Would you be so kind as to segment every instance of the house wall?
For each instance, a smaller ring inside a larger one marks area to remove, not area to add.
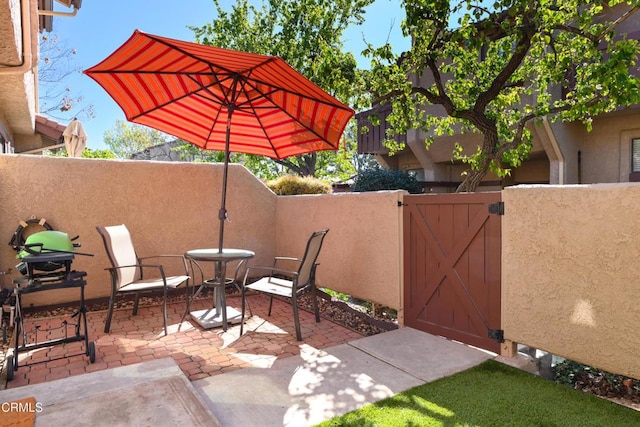
[[[640,378],[638,355],[640,336],[637,331],[638,302],[640,298],[640,248],[638,244],[640,207],[640,184],[625,183],[576,186],[519,186],[507,188],[502,192],[505,209],[502,226],[503,251],[502,272],[502,325],[506,339],[513,343],[522,343],[573,360],[613,372]]]
[[[594,120],[592,132],[584,132],[584,136],[580,145],[582,166],[582,183],[597,183],[628,182],[631,169],[631,139],[640,137],[640,109],[634,108]]]
[[[0,61],[3,65],[0,69],[0,121],[5,129],[6,137],[12,142],[18,142],[21,138],[34,135],[35,117],[37,108],[36,85],[37,73],[35,69],[38,57],[38,34],[37,1],[32,1],[8,0],[0,3],[0,57]],[[23,40],[23,24],[28,38]],[[32,55],[23,55],[30,49]]]

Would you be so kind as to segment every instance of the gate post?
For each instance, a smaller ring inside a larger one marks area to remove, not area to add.
[[[517,343],[514,342],[510,340],[506,339],[503,343],[500,344],[500,355],[504,357],[513,358],[517,356]]]

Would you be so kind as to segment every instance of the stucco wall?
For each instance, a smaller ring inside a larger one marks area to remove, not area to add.
[[[640,184],[600,184],[580,186],[521,186],[506,188],[503,192],[506,213],[503,219],[502,323],[506,339],[525,344],[577,361],[614,372],[640,378],[638,319],[638,303],[640,299],[640,246],[638,240],[640,233]]]
[[[301,256],[308,238],[313,231],[329,227],[319,259],[318,278],[319,285],[360,298],[397,309],[401,312],[402,280],[402,210],[398,205],[405,191],[382,191],[370,193],[342,193],[326,195],[279,197],[277,205],[277,250],[280,255]]]
[[[218,247],[218,217],[222,170],[220,165],[187,163],[75,159],[20,155],[2,155],[0,159],[0,248],[0,272],[16,265],[15,251],[7,244],[21,221],[33,216],[44,217],[57,230],[80,236],[81,251],[93,253],[94,257],[75,256],[73,269],[87,271],[87,299],[108,296],[110,287],[108,273],[103,269],[109,265],[102,241],[95,228],[99,225],[127,224],[140,256],[165,253],[182,253],[189,249],[203,247]],[[276,212],[276,196],[242,166],[230,165],[227,204],[229,218],[225,227],[225,246],[251,249],[257,253],[255,262],[268,262],[275,254],[275,233],[273,222]],[[55,304],[62,301],[77,300],[77,289],[31,294],[26,301],[35,305]],[[14,274],[0,277],[3,287],[10,286],[12,278],[16,277],[14,269]]]
[[[182,253],[192,248],[217,247],[222,166],[211,164],[59,158],[23,155],[2,155],[0,159],[0,244],[0,272],[17,265],[16,252],[7,244],[21,221],[33,216],[46,219],[55,229],[79,236],[80,251],[94,253],[94,257],[76,256],[72,268],[88,272],[86,298],[107,297],[110,291],[109,275],[104,269],[109,265],[101,239],[95,229],[97,225],[127,224],[140,256],[168,253]],[[242,166],[230,165],[227,204],[229,220],[225,227],[225,246],[250,249],[257,253],[251,265],[271,265],[275,255],[302,256],[307,238],[315,230],[331,228],[320,256],[319,284],[336,290],[397,309],[401,308],[402,210],[397,206],[405,192],[349,193],[313,196],[277,196]],[[29,294],[24,298],[28,305],[53,305],[79,299],[77,289]],[[12,279],[19,276],[15,271],[0,278],[1,287],[10,287]]]

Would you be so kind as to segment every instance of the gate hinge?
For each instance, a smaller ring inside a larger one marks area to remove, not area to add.
[[[491,339],[500,343],[502,343],[505,341],[504,338],[504,331],[501,329],[489,329],[488,331],[488,335],[489,339]]]
[[[489,214],[504,215],[505,211],[504,210],[504,203],[505,202],[501,201],[500,202],[492,203],[488,205]]]
[[[408,205],[402,202],[403,201],[398,200],[397,202],[397,206],[400,207],[406,206]]]

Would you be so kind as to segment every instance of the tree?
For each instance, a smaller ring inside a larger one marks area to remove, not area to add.
[[[395,134],[404,134],[409,129],[418,129],[430,135],[425,142],[430,145],[436,136],[468,132],[480,133],[482,141],[475,152],[465,152],[458,144],[452,158],[468,164],[466,175],[457,191],[475,191],[484,174],[492,172],[504,177],[525,159],[531,148],[532,136],[527,126],[547,116],[550,120],[582,121],[589,131],[594,116],[640,102],[638,79],[631,73],[638,55],[638,42],[615,34],[616,27],[639,9],[639,1],[614,0],[495,0],[491,9],[479,1],[403,0],[407,15],[402,27],[404,35],[412,37],[411,50],[394,56],[389,45],[378,48],[369,47],[365,53],[375,59],[370,86],[376,102],[393,104],[393,112],[388,119],[393,131],[387,135],[390,143]],[[441,106],[446,114],[439,116],[424,114],[425,105]],[[616,6],[616,18],[603,20],[602,12]],[[552,94],[560,88],[565,92],[561,97]],[[457,16],[455,30],[448,25]],[[424,78],[411,80],[415,74]]]
[[[96,150],[88,148],[84,148],[82,155],[82,158],[92,158],[111,159],[115,159],[116,157],[114,153],[109,150],[103,149],[105,150]]]
[[[76,117],[89,119],[94,117],[95,113],[92,105],[83,105],[83,98],[73,94],[72,88],[64,84],[69,77],[76,73],[81,73],[82,69],[74,65],[76,50],[64,46],[57,35],[51,34],[41,34],[40,39],[40,56],[38,66],[39,98],[39,112],[47,115],[55,119],[67,120],[71,114]]]
[[[82,153],[82,158],[91,158],[112,159],[116,158],[115,154],[109,150],[96,150],[85,147]],[[68,152],[67,154],[66,148],[61,148],[53,152],[49,150],[44,151],[43,154],[53,157],[68,157]]]
[[[254,53],[279,56],[316,84],[345,103],[356,105],[361,101],[361,74],[357,69],[357,64],[353,54],[343,52],[342,33],[350,24],[361,24],[364,18],[364,8],[374,0],[341,0],[330,2],[319,0],[264,0],[260,9],[252,5],[246,0],[238,0],[229,13],[221,8],[219,0],[214,0],[218,17],[212,22],[200,27],[191,27],[199,43]],[[303,176],[321,175],[320,170],[329,170],[337,174],[348,175],[353,174],[353,169],[343,153],[329,152],[320,152],[274,161],[291,172]],[[281,168],[274,166],[269,159],[247,156],[244,163],[253,170],[266,175],[277,173]]]
[[[104,139],[105,143],[117,158],[128,159],[134,154],[152,146],[168,142],[172,137],[157,130],[138,124],[131,124],[118,120],[114,129],[107,130],[104,135]]]

